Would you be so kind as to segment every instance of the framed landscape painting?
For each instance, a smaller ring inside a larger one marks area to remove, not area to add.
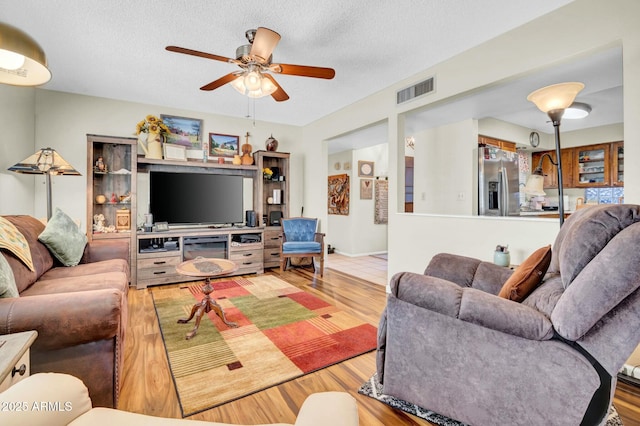
[[[161,118],[165,125],[169,128],[170,132],[166,137],[166,143],[185,146],[186,150],[198,150],[202,151],[202,120],[198,119],[165,115],[161,115]]]
[[[239,146],[239,136],[214,133],[209,133],[209,157],[230,157],[232,158],[240,153]]]

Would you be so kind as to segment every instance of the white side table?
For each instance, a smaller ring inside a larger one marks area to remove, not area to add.
[[[30,367],[29,350],[38,335],[37,331],[29,331],[11,334],[0,335],[0,393],[19,381],[29,376],[30,372]]]

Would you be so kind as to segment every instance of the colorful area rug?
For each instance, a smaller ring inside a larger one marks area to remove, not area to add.
[[[178,324],[176,320],[189,316],[193,304],[202,299],[201,283],[191,283],[181,288],[152,288],[152,294],[183,417],[197,413],[323,368],[375,349],[377,328],[273,276],[262,275],[248,278],[241,277],[214,283],[213,297],[223,309],[228,321],[239,323],[237,328],[227,327],[213,311],[204,316],[197,333],[191,340],[186,340],[184,335],[194,327],[194,319],[186,324]]]
[[[390,406],[391,407],[419,417],[439,426],[466,426],[465,424],[453,419],[446,417],[435,412],[418,406],[412,403],[400,399],[393,396],[384,394],[383,389],[377,378],[377,374],[375,374],[359,388],[358,393],[371,397]],[[612,406],[609,413],[605,426],[624,426],[615,408]]]

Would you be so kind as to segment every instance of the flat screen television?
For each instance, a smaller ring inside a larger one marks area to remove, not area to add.
[[[167,222],[172,226],[199,225],[232,225],[244,222],[243,209],[243,177],[239,176],[198,173],[180,173],[154,171],[150,173],[150,212],[153,216],[154,222]]]

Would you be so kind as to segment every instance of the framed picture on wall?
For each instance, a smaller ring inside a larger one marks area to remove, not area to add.
[[[240,154],[239,136],[216,133],[209,133],[208,148],[209,157],[227,157],[232,158],[236,155]]]
[[[349,175],[345,174],[336,175],[328,176],[328,214],[341,215],[349,215]]]
[[[177,160],[186,161],[187,159],[186,149],[183,145],[168,144],[164,143],[163,146],[163,153],[164,159],[171,160]]]
[[[369,200],[373,199],[373,180],[371,179],[360,179],[360,199],[363,200]]]
[[[203,159],[202,132],[203,121],[199,119],[166,115],[161,115],[162,121],[166,124],[170,131],[166,138],[166,143],[185,146],[188,158]]]
[[[366,161],[360,160],[358,162],[358,176],[361,177],[373,177],[374,175],[374,162],[370,161]]]

